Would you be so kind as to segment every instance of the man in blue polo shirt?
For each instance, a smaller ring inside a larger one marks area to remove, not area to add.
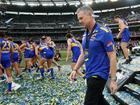
[[[73,71],[71,72],[70,79],[72,79],[76,78],[77,71],[85,61],[86,69],[87,88],[84,105],[106,105],[108,104],[105,100],[102,93],[103,90],[110,73],[111,80],[110,85],[110,89],[112,94],[114,94],[115,93],[117,89],[116,76],[116,54],[114,48],[112,35],[106,27],[101,26],[97,23],[95,21],[93,15],[93,11],[90,7],[86,6],[81,6],[83,7],[78,8],[77,13],[76,11],[77,15],[79,21],[87,30],[83,36],[82,43],[83,47],[83,51],[82,51],[77,63],[76,64]]]
[[[115,22],[117,22],[119,26],[120,31],[119,32],[117,36],[116,35],[117,40],[119,38],[121,38],[121,47],[125,58],[125,62],[122,64],[129,64],[132,60],[132,59],[129,55],[128,46],[128,42],[129,44],[131,34],[129,30],[128,24],[124,19],[119,16],[115,16],[114,18]]]

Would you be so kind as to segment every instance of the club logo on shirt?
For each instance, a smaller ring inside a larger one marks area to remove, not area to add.
[[[90,40],[93,41],[95,40],[95,36],[97,35],[93,34],[95,35],[92,35]]]
[[[96,39],[96,36],[98,32],[98,30],[95,30],[92,35],[90,40],[92,41]]]

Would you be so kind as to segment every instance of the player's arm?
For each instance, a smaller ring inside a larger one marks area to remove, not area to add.
[[[17,45],[19,54],[19,57],[22,61],[22,52],[19,45]]]
[[[78,40],[77,42],[80,48],[80,51],[83,52],[83,48],[80,42]]]
[[[107,53],[110,63],[110,77],[111,75],[110,87],[111,93],[114,94],[116,92],[117,88],[116,78],[116,74],[117,66],[116,68],[117,63],[116,56],[116,52],[114,48],[113,39],[113,35],[109,33],[105,33],[103,38],[102,41],[104,45],[104,47]]]
[[[52,47],[52,43],[51,39],[47,41],[47,43],[48,47]]]
[[[120,21],[119,22],[119,26],[120,30],[117,36],[117,38],[121,37],[121,35],[124,30],[126,26],[124,24],[122,20]]]
[[[67,42],[68,48],[67,46],[67,51],[66,62],[67,62],[71,53],[71,39],[68,39]]]
[[[10,42],[10,47],[9,45],[10,49],[9,48],[11,55],[11,59],[12,59],[14,51],[14,48],[12,44]]]
[[[55,48],[56,46],[54,42],[52,40],[51,42],[51,47]]]
[[[53,57],[53,64],[57,65],[55,66],[60,66],[54,59]]]
[[[60,53],[58,54],[57,55],[58,60],[61,60],[61,54]]]
[[[19,47],[21,51],[26,47],[26,44],[24,43]]]
[[[34,43],[32,43],[33,48],[35,51],[36,46],[35,41]]]
[[[39,49],[40,51],[39,46],[36,46],[35,49],[35,54],[37,58],[38,60],[39,58]]]
[[[84,51],[83,51],[83,48],[80,42],[78,41],[77,42],[80,48],[80,52],[83,53]],[[79,74],[80,76],[84,77],[84,74],[80,71],[80,69],[77,71],[77,74]],[[80,66],[80,68],[82,67],[83,64],[84,64],[84,62],[81,63],[81,64],[79,65]],[[82,55],[82,56],[85,56],[85,55]],[[83,61],[84,61],[84,60]],[[81,61],[80,61],[81,62]]]
[[[17,44],[19,54],[20,52],[21,54],[21,50],[19,45]]]
[[[9,43],[10,53],[13,54],[14,50],[15,50],[13,44],[11,42]]]
[[[108,57],[110,61],[110,68],[111,78],[115,78],[116,76],[116,68],[117,70],[116,66],[117,64],[116,57],[116,53],[113,42],[113,35],[109,33],[104,33],[104,37],[102,38],[102,42],[104,45],[104,47],[108,55]]]

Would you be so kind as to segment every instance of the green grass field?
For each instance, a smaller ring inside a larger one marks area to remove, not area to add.
[[[60,58],[63,59],[59,62],[61,65],[65,65],[70,64],[71,60],[71,57],[67,63],[66,60],[66,49],[64,49],[60,51],[62,57]]]

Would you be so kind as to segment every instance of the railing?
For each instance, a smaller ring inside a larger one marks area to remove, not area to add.
[[[61,22],[59,23],[11,23],[9,28],[16,29],[48,29],[63,28],[77,28],[81,29],[85,28],[78,23],[76,23],[70,24],[65,22]],[[136,27],[140,26],[140,21],[134,21],[132,22],[128,22],[130,28],[131,27],[135,27],[136,25]],[[116,24],[110,24],[108,25],[111,29],[115,29],[118,28],[118,25]],[[1,24],[0,22],[0,28],[6,28],[7,26],[8,25]]]

